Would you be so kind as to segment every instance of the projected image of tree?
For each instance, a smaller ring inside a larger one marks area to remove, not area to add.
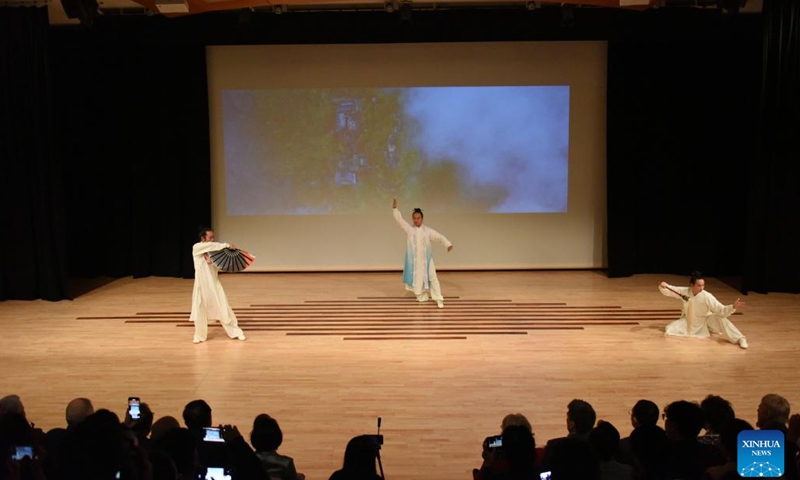
[[[273,90],[225,90],[223,96],[227,213],[234,215],[361,213],[380,212],[396,196],[433,211],[468,212],[537,212],[566,211],[569,87],[454,87],[446,88]]]

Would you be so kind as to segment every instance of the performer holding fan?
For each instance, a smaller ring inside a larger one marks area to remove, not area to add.
[[[219,320],[229,337],[245,341],[245,336],[243,332],[238,326],[237,318],[228,303],[226,295],[218,277],[218,271],[235,272],[243,270],[253,263],[255,257],[227,243],[219,243],[214,241],[214,232],[210,229],[202,229],[199,234],[200,241],[193,246],[193,256],[195,272],[195,279],[190,320],[194,322],[195,330],[193,342],[198,343],[207,340],[208,320]]]

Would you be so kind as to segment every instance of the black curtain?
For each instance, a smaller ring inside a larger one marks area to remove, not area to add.
[[[744,290],[800,293],[800,168],[800,74],[800,4],[795,0],[766,0],[764,4],[763,69],[762,88],[760,98],[760,121],[759,153],[756,161],[746,169],[751,179],[747,215],[748,234],[747,239]]]
[[[558,8],[532,12],[494,11],[415,12],[410,23],[380,12],[340,14],[332,13],[275,16],[230,12],[171,19],[156,17],[102,17],[92,29],[48,28],[45,10],[3,9],[0,24],[2,110],[2,195],[6,237],[14,240],[0,255],[0,298],[64,298],[65,277],[192,276],[190,250],[197,228],[210,221],[210,163],[205,45],[237,43],[324,43],[426,41],[609,40],[608,87],[608,252],[611,277],[646,272],[686,273],[699,268],[709,275],[746,275],[748,288],[768,290],[797,288],[797,262],[792,214],[797,215],[796,163],[792,164],[792,135],[797,129],[797,6],[788,0],[765,3],[766,31],[757,16],[726,17],[692,9],[659,9],[643,13],[611,9],[579,9],[572,27],[563,27]],[[764,37],[764,96],[759,111]]]
[[[191,277],[193,272],[190,250],[200,226],[210,223],[210,172],[209,127],[205,51],[203,45],[168,42],[143,42],[147,32],[141,32],[133,39],[106,29],[98,28],[87,31],[57,30],[52,33],[51,63],[54,82],[54,108],[58,112],[59,132],[56,144],[65,168],[65,205],[68,221],[66,228],[70,275],[74,277],[172,276]]]
[[[654,38],[658,35],[612,40],[609,45],[607,115],[608,256],[609,276],[616,277],[644,273],[688,274],[695,269],[714,276],[740,275],[743,271],[746,230],[746,205],[750,166],[756,162],[758,96],[760,76],[760,23],[755,18],[718,16],[707,20],[707,28],[688,37]]]
[[[66,264],[64,234],[64,216],[60,165],[52,150],[52,128],[50,104],[50,77],[48,71],[48,17],[46,8],[20,7],[14,8],[0,7],[0,211],[2,215],[2,227],[3,245],[0,249],[0,299],[37,299],[59,300],[66,296]]]

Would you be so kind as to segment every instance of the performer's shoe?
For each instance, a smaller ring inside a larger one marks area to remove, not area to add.
[[[438,300],[437,303],[438,308],[440,308],[440,309],[444,307],[443,301],[442,300]]]
[[[417,296],[417,301],[420,302],[424,302],[429,301],[429,296],[427,292],[425,292]]]
[[[198,344],[202,342],[203,341],[196,338],[194,338],[193,341],[194,344]]]
[[[748,344],[746,340],[746,338],[742,337],[738,342],[739,346],[743,349],[747,349],[748,348]]]
[[[235,337],[237,339],[243,341],[247,339],[243,333]]]

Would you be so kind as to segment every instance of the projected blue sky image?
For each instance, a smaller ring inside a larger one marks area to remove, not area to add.
[[[406,207],[419,206],[427,212],[470,213],[538,213],[567,211],[569,120],[569,86],[528,86],[524,87],[446,87],[383,89],[225,90],[223,94],[224,142],[228,215],[350,214],[375,213],[390,207],[394,196]]]

